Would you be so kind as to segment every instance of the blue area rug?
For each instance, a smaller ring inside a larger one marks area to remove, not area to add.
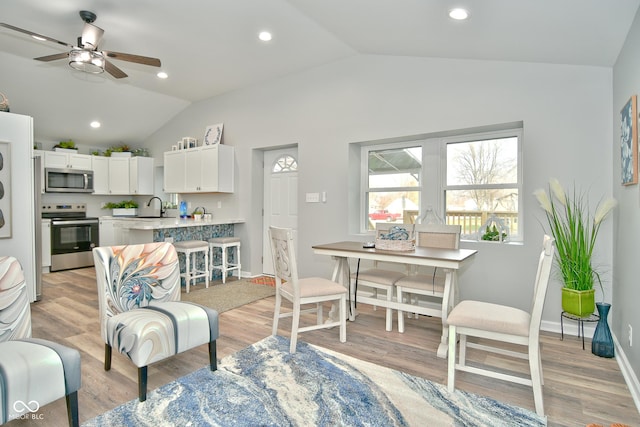
[[[215,373],[203,368],[149,393],[147,401],[142,403],[135,399],[87,422],[83,426],[282,426],[545,426],[546,421],[531,411],[509,405],[487,398],[456,390],[453,394],[448,393],[445,386],[298,341],[296,354],[288,354],[289,339],[281,337],[269,337],[221,360]]]

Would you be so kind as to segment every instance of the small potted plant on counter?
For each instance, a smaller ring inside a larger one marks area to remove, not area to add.
[[[116,203],[110,202],[106,203],[103,207],[105,209],[112,209],[112,216],[136,216],[137,214],[138,203],[133,200],[126,200]]]

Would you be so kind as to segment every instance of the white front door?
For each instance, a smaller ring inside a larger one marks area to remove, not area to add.
[[[296,241],[298,220],[297,215],[297,192],[298,188],[297,179],[297,147],[292,148],[264,151],[264,195],[263,238],[263,274],[274,275],[271,247],[268,235],[268,230],[270,226],[294,229],[294,242]],[[297,243],[295,247],[297,252]]]

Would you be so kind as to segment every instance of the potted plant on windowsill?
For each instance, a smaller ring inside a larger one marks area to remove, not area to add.
[[[590,316],[595,310],[594,282],[598,281],[604,296],[604,292],[599,272],[592,266],[592,256],[598,233],[602,222],[616,205],[616,200],[612,198],[598,204],[594,216],[588,212],[588,198],[584,193],[578,192],[574,189],[572,195],[569,199],[557,179],[551,179],[549,183],[551,198],[544,189],[535,190],[534,194],[545,211],[549,225],[550,231],[556,241],[556,250],[558,255],[556,261],[561,273],[564,286],[562,290],[562,309],[567,312],[580,317]]]

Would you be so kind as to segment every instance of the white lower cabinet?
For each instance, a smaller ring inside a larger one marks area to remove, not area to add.
[[[101,217],[99,220],[99,236],[100,246],[110,246],[125,245],[129,244],[129,236],[128,238],[129,229],[120,226],[125,220],[121,220],[108,217]]]

